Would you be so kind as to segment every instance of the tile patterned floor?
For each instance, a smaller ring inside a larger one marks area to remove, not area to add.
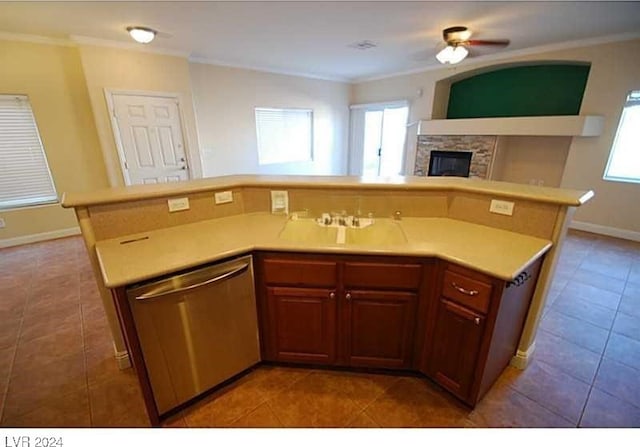
[[[572,231],[569,236],[556,273],[538,335],[535,359],[525,371],[509,368],[472,412],[424,378],[267,366],[261,366],[232,385],[214,393],[165,423],[170,427],[606,427],[611,426],[640,427],[640,244]],[[77,237],[0,250],[0,427],[148,427],[141,396],[133,370],[117,370],[106,320],[81,238]]]

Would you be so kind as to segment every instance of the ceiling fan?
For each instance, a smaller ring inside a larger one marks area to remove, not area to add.
[[[511,42],[507,39],[480,40],[470,39],[472,33],[466,26],[453,26],[443,30],[443,39],[447,46],[439,52],[436,57],[440,63],[447,64],[455,64],[461,62],[469,53],[467,47],[472,46],[506,46]]]

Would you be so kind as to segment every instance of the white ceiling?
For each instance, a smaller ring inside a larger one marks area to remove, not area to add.
[[[67,39],[74,35],[126,43],[131,43],[124,27],[131,25],[144,25],[158,30],[161,34],[149,47],[185,54],[193,60],[272,71],[351,81],[438,66],[434,56],[441,42],[441,30],[448,26],[465,25],[472,29],[476,39],[507,38],[512,42],[506,49],[472,47],[472,56],[485,57],[497,52],[508,52],[584,39],[640,32],[640,2],[457,2],[399,2],[395,1],[357,2],[272,2],[160,2],[0,2],[0,31]],[[363,39],[375,42],[379,46],[365,51],[348,47]]]

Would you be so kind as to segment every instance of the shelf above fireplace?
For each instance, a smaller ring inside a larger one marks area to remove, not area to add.
[[[576,116],[546,116],[524,117],[488,118],[457,119],[422,120],[418,122],[418,135],[508,135],[531,136],[569,136],[592,137],[601,135],[604,124],[604,117],[596,115],[580,115]]]

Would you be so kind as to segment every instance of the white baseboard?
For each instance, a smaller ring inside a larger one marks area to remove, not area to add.
[[[21,245],[37,242],[49,240],[81,234],[80,227],[73,227],[64,229],[58,230],[11,238],[4,239],[0,239],[0,248],[3,248]]]
[[[116,361],[120,370],[123,370],[131,367],[131,364],[128,352],[126,351],[116,351],[115,354]]]
[[[640,232],[595,224],[586,222],[576,221],[572,221],[569,228],[584,231],[604,235],[628,240],[640,242]]]
[[[510,362],[510,365],[518,369],[523,370],[526,368],[532,357],[535,350],[535,341],[526,351],[522,351],[518,349],[516,353],[512,358]]]

